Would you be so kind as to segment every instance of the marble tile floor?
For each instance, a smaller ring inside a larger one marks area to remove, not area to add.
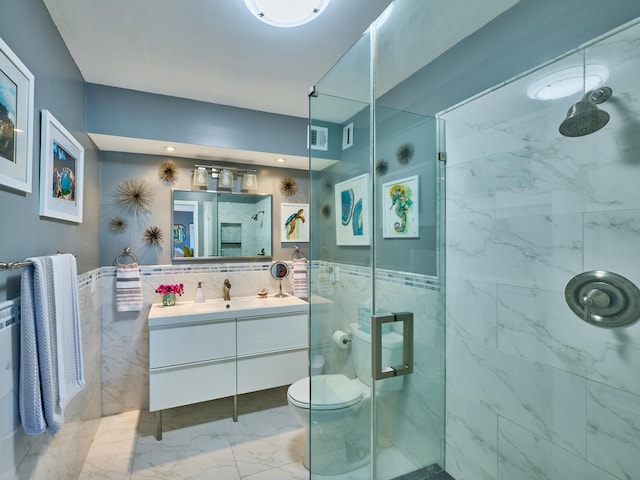
[[[302,464],[305,435],[304,428],[294,415],[286,401],[286,387],[239,396],[239,418],[237,423],[232,422],[233,398],[228,398],[165,410],[163,414],[163,437],[160,442],[155,439],[156,415],[147,411],[131,411],[102,419],[79,479],[84,480],[139,480],[148,479],[197,480],[201,479],[230,480],[246,479],[251,480],[308,480],[309,474]]]
[[[80,476],[79,480],[133,480],[156,479],[187,480],[309,480],[310,476],[302,463],[305,441],[305,428],[294,415],[286,401],[286,386],[239,396],[239,422],[232,421],[233,402],[228,398],[165,410],[163,414],[163,437],[160,442],[155,439],[156,415],[147,411],[133,411],[102,418]],[[371,468],[367,465],[355,471],[339,475],[313,475],[314,480],[369,480]],[[385,449],[381,454],[379,466],[391,468],[407,461],[396,449]]]

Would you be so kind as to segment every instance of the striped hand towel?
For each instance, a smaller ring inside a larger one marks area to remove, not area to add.
[[[117,264],[116,269],[116,307],[118,312],[139,311],[143,309],[143,298],[141,281],[138,263],[134,262],[129,264]]]
[[[293,295],[307,300],[308,296],[308,272],[307,259],[303,257],[304,258],[293,259]]]

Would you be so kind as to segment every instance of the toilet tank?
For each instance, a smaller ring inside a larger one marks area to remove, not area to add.
[[[350,324],[352,335],[352,356],[357,376],[361,381],[367,385],[371,385],[372,381],[371,370],[371,335],[359,329],[357,323]],[[403,335],[392,331],[382,335],[382,361],[383,367],[388,366],[401,365],[403,361]],[[377,387],[378,391],[388,391],[401,390],[404,376],[385,379],[378,382]]]

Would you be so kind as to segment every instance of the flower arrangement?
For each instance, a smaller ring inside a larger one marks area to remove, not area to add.
[[[180,284],[166,285],[161,285],[157,287],[156,292],[165,295],[173,293],[174,294],[181,295],[184,291],[184,286],[181,282]]]

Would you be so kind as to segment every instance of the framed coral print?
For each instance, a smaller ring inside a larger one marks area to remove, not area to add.
[[[281,228],[282,233],[281,242],[309,242],[309,220],[308,216],[309,208],[309,204],[281,203]]]
[[[0,184],[11,189],[31,193],[32,189],[32,165],[34,98],[34,77],[31,73],[6,44],[1,38],[0,41]]]
[[[84,149],[49,111],[43,109],[42,113],[41,138],[40,193],[40,215],[44,216],[78,223],[82,223],[83,196]]]
[[[381,197],[382,209],[382,229],[384,238],[419,238],[419,176],[412,176],[383,184]]]
[[[369,199],[368,191],[370,183],[369,179],[370,175],[366,173],[335,185],[336,225],[336,241],[337,245],[370,245]]]

